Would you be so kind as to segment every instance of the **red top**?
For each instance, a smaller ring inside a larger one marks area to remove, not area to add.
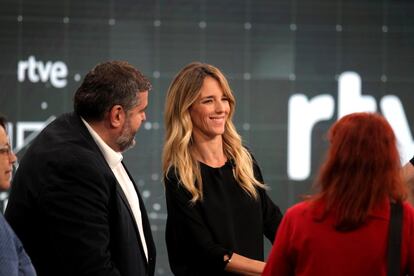
[[[382,276],[387,276],[387,250],[390,206],[388,200],[371,212],[365,224],[356,230],[348,232],[338,232],[333,228],[334,217],[328,215],[324,221],[316,221],[315,218],[320,218],[324,207],[322,202],[311,206],[309,202],[302,202],[292,207],[288,210],[279,227],[273,247],[263,274],[264,276],[273,275],[282,276],[286,275],[309,276],[322,276],[326,275],[345,276],[365,276],[369,275]],[[403,230],[401,254],[401,275],[414,275],[414,208],[407,203],[403,203]]]

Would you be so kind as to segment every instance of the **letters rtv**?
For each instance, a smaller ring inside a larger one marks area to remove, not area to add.
[[[45,82],[49,81],[56,88],[64,88],[67,84],[67,80],[68,70],[67,66],[64,62],[60,61],[53,62],[49,61],[45,63],[41,61],[36,61],[36,57],[30,55],[27,61],[18,61],[17,71],[18,81],[21,82],[25,81],[27,71],[27,77],[30,82],[36,83],[40,81]]]
[[[287,164],[287,173],[289,178],[297,181],[306,180],[310,175],[311,166],[312,130],[316,123],[326,120],[331,120],[334,115],[335,104],[333,96],[328,94],[322,94],[309,99],[303,94],[294,94],[289,98],[288,107],[288,141]],[[356,72],[343,72],[338,79],[338,94],[337,107],[338,119],[352,112],[376,112],[378,108],[375,98],[369,95],[361,95],[361,78]],[[411,132],[402,103],[398,97],[394,95],[385,95],[379,102],[379,108],[381,112],[391,125],[397,137],[402,163],[407,162],[411,155],[414,154],[414,144]]]

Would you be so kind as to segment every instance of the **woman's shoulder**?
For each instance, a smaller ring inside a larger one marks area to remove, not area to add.
[[[179,188],[179,179],[180,179],[178,171],[175,167],[170,167],[164,175],[164,184],[167,189],[175,189]]]
[[[308,209],[309,208],[311,204],[309,200],[305,200],[300,202],[299,202],[293,205],[287,209],[287,213],[294,213],[301,212]]]
[[[171,166],[171,168],[170,166],[164,175],[164,178],[169,179],[178,179],[178,170],[173,166]]]
[[[407,200],[405,203],[404,201],[402,205],[403,207],[403,212],[404,216],[405,216],[414,222],[414,208]]]
[[[414,208],[412,204],[410,202],[406,201],[401,205],[403,205],[403,209],[405,210],[409,210],[409,212],[414,212]]]
[[[302,217],[308,214],[309,214],[309,212],[312,208],[312,204],[309,200],[305,200],[305,201],[300,202],[288,208],[285,215],[287,217],[292,217],[290,218],[298,217]]]
[[[252,158],[253,162],[256,162],[256,160],[254,156],[253,152],[247,145],[243,144],[242,146],[247,152],[250,156]]]
[[[183,186],[181,183],[181,182],[178,170],[174,167],[170,167],[164,175],[164,185],[167,191],[172,191],[176,192],[187,191]]]

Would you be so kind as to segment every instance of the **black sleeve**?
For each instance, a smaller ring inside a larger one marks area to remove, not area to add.
[[[266,191],[262,191],[262,202],[263,214],[264,232],[265,236],[273,243],[274,241],[275,235],[282,219],[282,214],[279,207],[273,203],[273,202],[267,194]]]
[[[411,158],[409,162],[414,166],[414,156],[412,159]]]
[[[121,276],[112,259],[109,243],[110,239],[109,224],[109,199],[114,191],[110,191],[108,182],[109,174],[104,175],[102,167],[86,154],[69,154],[66,150],[64,155],[56,154],[53,161],[50,157],[47,164],[38,166],[36,170],[31,168],[31,163],[36,160],[25,160],[30,163],[22,164],[15,178],[16,184],[12,193],[6,215],[22,241],[27,250],[40,274],[45,271],[55,275],[90,275]],[[38,185],[35,205],[28,205],[21,200],[23,195],[30,192],[34,185]],[[30,186],[31,177],[38,182]],[[32,206],[36,210],[31,210]]]
[[[264,235],[273,243],[277,229],[282,219],[282,214],[279,207],[273,202],[264,189],[259,189],[260,196],[262,205],[263,217],[263,223]],[[256,160],[253,157],[254,163],[254,171],[256,179],[263,183],[264,183],[262,174]]]
[[[97,275],[121,275],[112,261],[112,259],[109,247],[110,236],[109,231],[109,198],[112,196],[108,186],[108,180],[103,177],[103,168],[96,168],[82,158],[80,160],[74,161],[67,167],[62,167],[60,185],[56,185],[51,189],[46,189],[43,194],[40,203],[47,220],[54,227],[47,230],[54,241],[59,241],[59,247],[70,249],[63,253],[62,259],[73,261],[73,265],[77,264],[84,272],[89,271]],[[72,170],[69,166],[73,166]]]
[[[179,184],[178,180],[174,173],[170,173],[165,179],[167,208],[168,214],[166,234],[167,249],[171,268],[175,275],[196,275],[191,270],[208,271],[214,273],[219,273],[223,271],[225,266],[223,259],[224,255],[231,254],[231,250],[223,247],[215,242],[209,229],[208,224],[207,226],[197,205],[191,204],[191,195],[183,186]]]

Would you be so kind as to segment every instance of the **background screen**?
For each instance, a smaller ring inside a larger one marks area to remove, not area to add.
[[[399,142],[402,162],[406,162],[414,152],[412,133],[414,114],[410,107],[414,97],[414,2],[397,0],[312,0],[258,0],[189,0],[185,1],[79,0],[2,0],[0,6],[0,112],[7,115],[11,140],[19,158],[42,127],[59,115],[72,110],[72,96],[86,72],[98,63],[107,60],[127,60],[151,79],[154,88],[149,95],[149,104],[146,121],[137,135],[137,147],[125,153],[126,165],[138,184],[150,217],[158,252],[156,275],[170,275],[164,239],[166,210],[161,171],[161,153],[164,133],[163,118],[164,100],[170,81],[182,67],[193,61],[207,62],[219,67],[228,78],[237,100],[235,124],[245,143],[253,152],[260,165],[272,199],[284,210],[300,200],[300,196],[312,191],[311,187],[327,148],[326,131],[339,117],[354,111],[374,111],[384,114],[393,126]],[[7,192],[0,194],[1,201],[7,203]],[[270,245],[266,243],[266,255]]]

